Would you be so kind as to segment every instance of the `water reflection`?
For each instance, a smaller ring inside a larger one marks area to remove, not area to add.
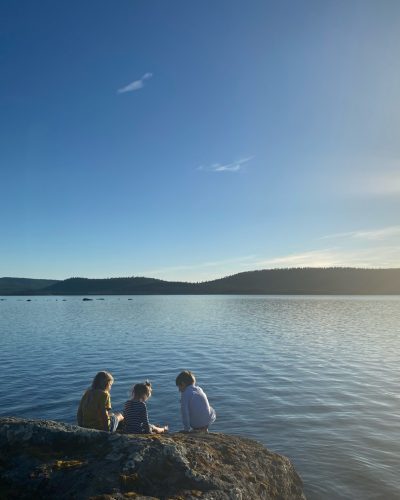
[[[2,341],[0,361],[8,383],[0,385],[1,413],[74,422],[77,405],[83,391],[98,370],[105,369],[112,372],[116,380],[112,392],[113,407],[120,410],[133,382],[146,378],[153,380],[154,392],[149,404],[153,421],[166,421],[172,430],[180,429],[179,396],[174,383],[176,374],[183,368],[193,369],[219,415],[213,430],[241,434],[256,438],[270,448],[290,456],[304,480],[308,498],[395,498],[400,496],[398,476],[400,449],[398,441],[400,405],[398,387],[400,297],[339,297],[191,296],[130,297],[104,297],[104,301],[82,301],[82,297],[34,297],[30,303],[16,297],[8,298],[0,304],[0,329]]]

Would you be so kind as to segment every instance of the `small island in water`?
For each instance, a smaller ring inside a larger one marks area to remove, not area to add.
[[[50,280],[6,277],[0,278],[0,295],[153,295],[165,294],[176,295],[225,294],[260,294],[317,295],[321,294],[344,295],[393,295],[400,294],[400,268],[382,269],[340,268],[289,268],[287,269],[274,269],[243,272],[215,280],[195,283],[168,281],[145,277],[132,277],[93,279],[75,277],[64,280]]]

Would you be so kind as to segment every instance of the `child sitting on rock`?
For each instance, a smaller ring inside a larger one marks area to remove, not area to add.
[[[150,398],[152,393],[152,387],[150,381],[146,381],[143,383],[134,384],[132,391],[132,398],[125,403],[123,414],[124,416],[124,432],[131,434],[141,434],[156,433],[160,434],[168,431],[168,426],[158,427],[149,423],[146,400]]]
[[[188,432],[192,429],[193,432],[208,432],[208,427],[216,420],[216,414],[214,409],[210,406],[206,395],[202,389],[196,385],[196,380],[194,374],[189,371],[183,371],[176,377],[176,384],[181,394],[181,415],[184,428],[184,432]]]
[[[118,426],[119,422],[123,420],[122,413],[110,413],[111,405],[110,392],[114,379],[110,372],[102,371],[97,373],[93,380],[91,387],[87,389],[81,399],[77,414],[77,421],[79,426],[94,429],[106,431],[115,432]]]

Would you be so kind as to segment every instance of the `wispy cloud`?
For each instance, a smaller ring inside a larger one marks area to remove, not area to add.
[[[254,158],[254,156],[249,156],[251,157],[247,157],[228,163],[224,164],[216,163],[209,165],[200,165],[197,169],[199,170],[215,172],[237,172],[242,169],[243,166]]]
[[[321,239],[337,239],[346,238],[353,239],[376,240],[386,240],[391,238],[400,237],[400,226],[389,226],[384,228],[369,230],[360,230],[340,233],[336,233],[331,235],[327,235],[320,238]]]
[[[146,73],[138,80],[136,80],[125,86],[117,90],[118,94],[135,91],[140,89],[144,87],[144,84],[145,80],[149,79],[154,75],[151,73]]]
[[[384,228],[351,231],[329,235],[315,240],[320,242],[330,240],[328,244],[318,248],[312,247],[306,248],[302,251],[263,256],[259,255],[247,255],[239,257],[228,257],[224,259],[212,261],[190,262],[175,266],[168,266],[156,269],[149,269],[141,271],[142,275],[177,281],[206,281],[245,271],[265,269],[301,267],[347,267],[370,268],[400,268],[400,226],[389,226]]]
[[[151,269],[140,271],[141,275],[149,276],[174,281],[206,281],[215,279],[245,271],[268,269],[306,267],[347,267],[370,268],[395,268],[400,267],[400,250],[398,245],[386,245],[377,247],[347,249],[334,247],[273,256],[264,258],[253,255],[216,261],[196,263],[176,266],[169,266],[157,269]]]
[[[386,267],[400,267],[400,254],[398,246],[386,246],[377,248],[344,249],[330,248],[291,254],[253,262],[257,269],[266,268],[293,267],[369,267],[373,268]]]
[[[318,240],[330,240],[330,247],[308,250],[302,252],[278,256],[254,262],[257,267],[340,267],[400,267],[400,226],[386,226],[386,227],[364,230],[357,230],[333,234],[322,237]]]
[[[247,269],[252,267],[255,259],[255,255],[247,255],[247,256],[228,258],[222,260],[202,262],[188,264],[184,264],[176,266],[168,266],[156,269],[145,270],[141,272],[144,275],[164,279],[190,281],[199,281],[213,279],[237,272],[236,269],[242,270],[245,268]]]

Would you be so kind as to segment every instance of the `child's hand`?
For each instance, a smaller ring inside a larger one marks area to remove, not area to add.
[[[165,425],[163,429],[164,429],[163,432],[165,433],[169,431],[169,426],[167,425]]]

